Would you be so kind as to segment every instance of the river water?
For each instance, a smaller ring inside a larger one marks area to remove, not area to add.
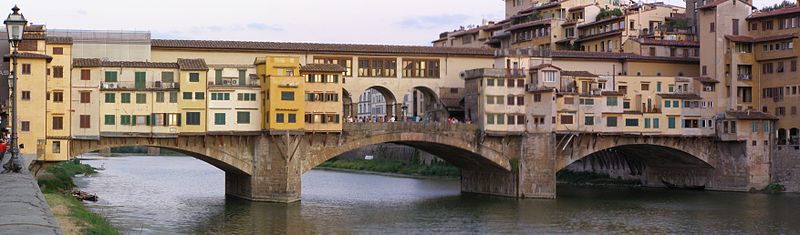
[[[191,157],[158,157],[142,156],[88,160],[83,162],[106,169],[93,176],[75,180],[83,190],[98,194],[100,202],[86,204],[94,211],[106,217],[123,232],[132,234],[199,233],[227,234],[370,233],[413,234],[426,233],[512,233],[694,233],[753,234],[800,233],[800,194],[772,195],[741,193],[674,191],[662,189],[612,189],[559,187],[557,200],[520,200],[498,197],[460,194],[458,180],[427,180],[314,170],[302,176],[302,202],[289,204],[259,203],[224,197],[224,172]]]

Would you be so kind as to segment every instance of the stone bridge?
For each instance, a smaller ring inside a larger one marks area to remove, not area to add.
[[[124,146],[149,146],[171,149],[200,159],[226,171],[226,192],[230,195],[258,201],[289,202],[299,200],[302,174],[336,156],[361,147],[384,143],[394,143],[413,147],[436,155],[462,169],[461,190],[465,192],[515,197],[552,198],[556,196],[556,172],[569,167],[587,167],[614,175],[624,172],[624,176],[636,178],[651,186],[664,186],[664,182],[680,185],[703,185],[710,189],[729,190],[746,190],[764,185],[769,179],[769,159],[759,156],[748,155],[744,142],[721,142],[709,137],[610,135],[587,133],[531,133],[514,136],[491,136],[481,132],[479,126],[464,124],[432,124],[405,122],[392,123],[346,123],[341,133],[316,133],[273,135],[262,133],[185,136],[174,138],[119,137],[94,140],[73,140],[70,150],[73,157],[91,151]]]

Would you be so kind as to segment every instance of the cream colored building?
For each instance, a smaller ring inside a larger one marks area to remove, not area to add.
[[[308,132],[340,132],[342,128],[342,123],[346,121],[343,115],[342,85],[344,81],[343,74],[347,71],[338,64],[308,64],[300,67],[300,73],[305,79],[304,93],[305,109],[305,130]]]
[[[462,76],[465,83],[465,117],[466,121],[479,124],[487,133],[497,135],[509,135],[522,134],[525,130],[526,117],[525,102],[525,76],[524,71],[520,70],[491,69],[485,68],[464,71]]]
[[[208,123],[207,129],[209,133],[221,132],[222,133],[243,132],[249,132],[254,133],[261,130],[261,125],[262,115],[260,110],[262,98],[262,93],[260,87],[260,80],[253,65],[244,65],[217,64],[213,65],[209,65],[209,70],[207,116]]]

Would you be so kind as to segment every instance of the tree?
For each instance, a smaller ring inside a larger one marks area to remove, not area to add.
[[[772,6],[766,6],[761,9],[760,8],[760,12],[767,12],[771,11],[788,7],[795,7],[798,5],[794,2],[785,0],[780,3],[775,4]]]

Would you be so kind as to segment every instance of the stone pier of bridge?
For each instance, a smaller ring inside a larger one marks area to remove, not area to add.
[[[737,142],[730,143],[702,137],[629,136],[623,135],[537,133],[495,136],[484,133],[475,125],[459,124],[399,123],[360,123],[346,124],[342,133],[258,133],[246,135],[224,135],[182,136],[175,139],[125,138],[102,138],[98,140],[81,140],[72,142],[72,156],[100,149],[124,146],[148,146],[172,149],[208,162],[226,172],[226,192],[230,195],[256,201],[291,202],[299,200],[301,193],[301,176],[321,163],[351,150],[376,144],[391,143],[409,146],[434,154],[461,169],[461,192],[523,198],[556,198],[556,173],[574,163],[588,165],[600,170],[616,171],[637,167],[635,176],[650,186],[663,186],[667,183],[678,185],[700,184],[709,189],[743,191],[766,186],[770,181],[769,158],[746,150],[746,144]],[[635,159],[622,159],[616,155]]]

